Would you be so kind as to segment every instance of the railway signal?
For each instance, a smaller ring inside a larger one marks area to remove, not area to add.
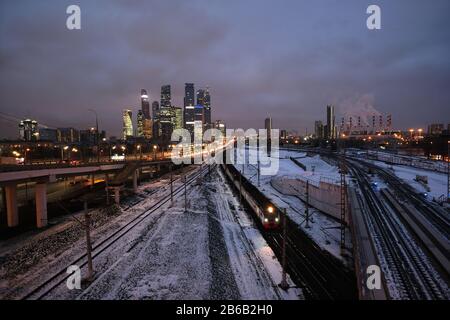
[[[286,228],[287,212],[285,207],[283,210],[283,230],[282,251],[282,280],[280,284],[280,286],[283,290],[287,290],[289,287],[286,277],[286,236]]]

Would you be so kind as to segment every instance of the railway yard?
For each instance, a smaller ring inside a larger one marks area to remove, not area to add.
[[[4,299],[209,299],[301,300],[306,299],[354,300],[367,298],[365,257],[381,268],[381,291],[371,298],[445,300],[450,298],[449,283],[449,208],[437,204],[424,194],[420,184],[408,183],[404,166],[395,166],[350,153],[345,159],[345,182],[348,186],[352,218],[342,227],[341,220],[331,213],[316,208],[298,194],[299,190],[288,192],[278,184],[285,179],[308,183],[318,188],[340,183],[342,157],[324,151],[279,150],[280,168],[276,176],[259,176],[256,165],[204,165],[188,166],[141,184],[137,190],[123,198],[120,204],[90,208],[93,276],[87,280],[89,262],[82,223],[84,211],[60,218],[42,231],[29,231],[0,242],[0,296]],[[79,289],[69,290],[67,284],[70,275],[67,271],[70,266],[78,266],[84,278]],[[433,172],[431,193],[439,194],[440,179],[445,180],[446,174]],[[283,264],[285,268],[287,285],[279,286],[283,281]]]

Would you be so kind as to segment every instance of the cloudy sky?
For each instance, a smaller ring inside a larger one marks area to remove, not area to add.
[[[272,116],[275,127],[295,129],[302,133],[312,130],[314,120],[325,119],[325,105],[331,103],[337,106],[339,114],[392,114],[394,126],[400,128],[423,127],[432,122],[450,122],[450,30],[449,25],[450,1],[370,0],[339,1],[325,0],[197,0],[49,1],[1,0],[0,5],[0,138],[17,136],[16,118],[31,117],[48,126],[85,128],[94,125],[94,116],[86,110],[90,108],[98,110],[101,129],[106,129],[109,135],[119,135],[121,130],[121,109],[128,108],[138,111],[140,88],[148,89],[151,100],[159,100],[160,85],[172,84],[174,106],[182,106],[185,82],[211,87],[213,119],[224,119],[230,127],[261,128],[265,117]],[[71,31],[66,28],[66,7],[74,3],[81,7],[82,31]],[[381,8],[382,30],[371,31],[366,28],[366,9],[369,4],[378,4]]]

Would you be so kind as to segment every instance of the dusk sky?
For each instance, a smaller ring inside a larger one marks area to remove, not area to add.
[[[0,6],[0,138],[16,138],[18,134],[17,123],[6,118],[6,114],[17,118],[29,117],[51,127],[75,127],[81,129],[92,126],[96,118],[87,109],[95,109],[99,114],[100,127],[110,135],[121,135],[121,109],[130,108],[136,113],[140,106],[140,89],[147,89],[151,101],[160,99],[160,85],[171,84],[173,93],[172,104],[183,106],[184,82],[194,82],[196,87],[210,86],[213,118],[225,120],[229,128],[262,128],[265,117],[272,116],[275,129],[294,129],[302,133],[313,130],[314,120],[325,120],[326,104],[336,104],[338,124],[342,114],[392,113],[394,127],[401,129],[425,127],[432,122],[450,123],[450,30],[449,26],[450,0],[393,1],[351,1],[251,0],[71,1],[1,0]],[[371,31],[366,28],[366,9],[371,3],[381,6],[381,30]],[[66,25],[66,7],[74,3],[81,7],[81,30],[67,30]]]

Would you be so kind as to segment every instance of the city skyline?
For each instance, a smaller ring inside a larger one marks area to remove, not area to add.
[[[309,301],[350,301],[349,312],[356,314],[358,301],[450,301],[450,58],[449,0],[282,0],[168,0],[80,0],[75,3],[55,0],[2,0],[0,6],[0,300],[149,301],[159,314],[181,317],[278,317],[304,310]]]
[[[0,76],[0,97],[1,111],[20,119],[31,118],[54,127],[71,127],[84,128],[92,126],[95,120],[84,116],[88,109],[95,109],[99,114],[100,127],[112,135],[120,136],[121,124],[118,115],[125,108],[132,107],[135,115],[140,105],[135,90],[147,87],[150,102],[159,100],[159,88],[164,84],[171,84],[173,105],[183,107],[184,83],[193,82],[199,87],[210,86],[214,99],[215,119],[223,119],[230,128],[260,127],[266,117],[272,117],[277,127],[312,132],[315,120],[321,119],[322,109],[329,104],[336,105],[336,119],[357,109],[362,113],[378,112],[392,115],[395,128],[421,127],[450,118],[450,94],[445,86],[450,82],[447,59],[450,50],[449,33],[445,26],[449,3],[436,1],[432,8],[421,2],[378,2],[383,10],[383,28],[375,33],[365,27],[367,4],[354,1],[310,4],[287,1],[281,8],[275,2],[209,3],[205,7],[203,1],[159,3],[155,2],[140,2],[140,14],[118,2],[93,3],[82,1],[83,23],[81,31],[68,31],[65,27],[65,5],[50,1],[38,3],[20,2],[1,2],[0,51],[3,72]],[[15,138],[17,125],[1,118],[1,138]],[[170,25],[158,27],[153,16],[172,17]],[[111,17],[119,13],[125,28],[120,28]],[[201,13],[204,19],[191,19],[192,12]],[[285,21],[281,24],[278,18],[283,11]],[[179,51],[177,47],[194,48]]]

